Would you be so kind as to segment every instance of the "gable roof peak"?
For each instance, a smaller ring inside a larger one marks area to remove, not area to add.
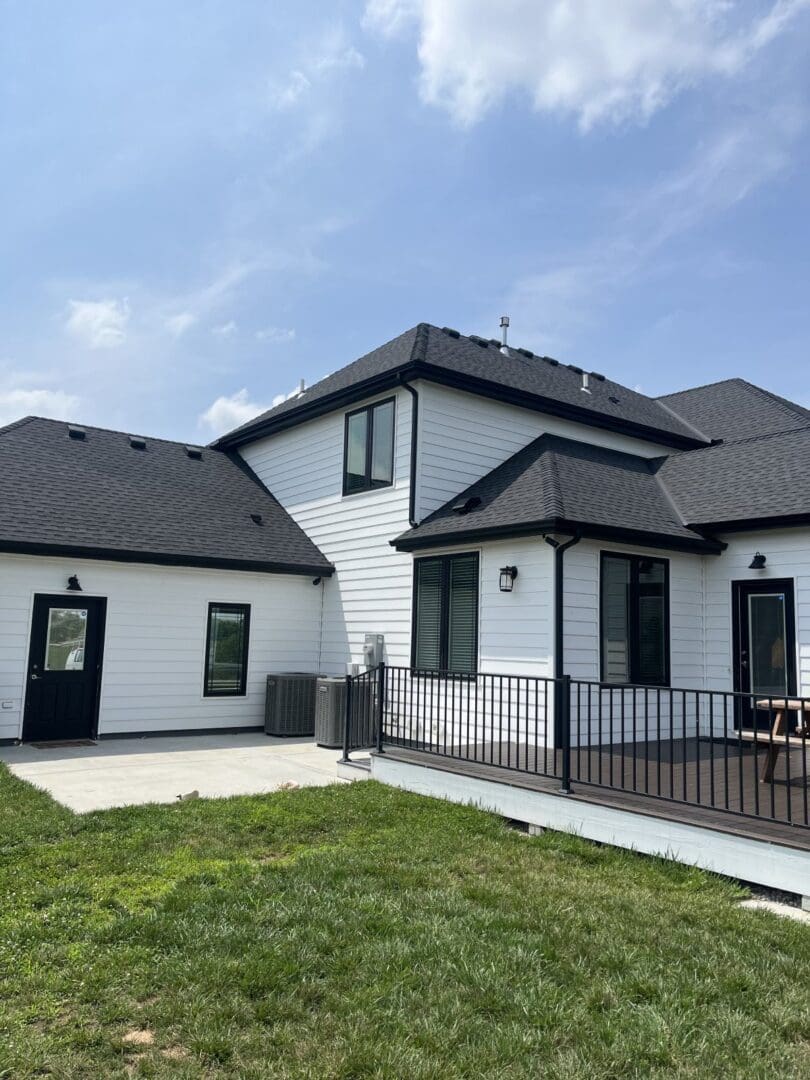
[[[582,393],[584,368],[566,364],[513,345],[504,350],[498,340],[460,333],[452,329],[422,322],[310,386],[306,393],[283,402],[214,441],[213,446],[235,448],[393,388],[409,378],[419,378],[518,406],[678,448],[693,447],[707,443],[686,420],[650,397],[594,373],[587,395]]]

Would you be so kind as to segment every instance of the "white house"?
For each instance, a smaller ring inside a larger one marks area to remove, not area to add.
[[[382,692],[383,725],[402,755],[442,748],[470,764],[481,746],[521,746],[517,772],[557,777],[562,742],[602,766],[605,747],[656,746],[655,753],[633,749],[633,793],[706,807],[705,793],[674,791],[675,740],[681,740],[679,771],[693,785],[710,749],[711,808],[780,823],[809,847],[803,695],[810,697],[810,411],[737,378],[652,400],[601,375],[493,341],[422,323],[203,449],[29,417],[0,430],[0,613],[0,739],[26,740],[257,727],[262,721],[264,675],[285,670],[344,674],[362,660],[366,633],[383,635],[388,681]],[[749,790],[739,762],[757,779],[761,754],[773,758],[766,806],[723,805],[717,777],[738,770],[737,802]],[[560,730],[559,688],[563,677],[573,678],[572,729]],[[645,761],[646,792],[637,778],[638,759]]]

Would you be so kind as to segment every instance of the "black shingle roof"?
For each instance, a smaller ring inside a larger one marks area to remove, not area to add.
[[[670,408],[680,410],[688,420],[725,442],[650,460],[550,436],[542,436],[394,542],[405,550],[459,540],[542,531],[539,526],[577,528],[587,535],[607,537],[607,530],[619,529],[639,537],[657,537],[657,546],[696,546],[712,533],[810,521],[810,411],[739,378],[665,397]],[[461,516],[452,509],[471,497],[481,504]]]
[[[83,426],[84,437],[72,438],[65,422],[28,417],[0,430],[0,550],[60,553],[129,560],[322,575],[332,572],[330,563],[238,456],[206,448],[199,459],[189,456],[184,444],[148,438],[143,449],[134,448],[127,434]],[[256,524],[251,515],[260,515],[261,524]]]
[[[695,427],[655,400],[596,374],[590,380],[590,393],[583,392],[581,370],[512,346],[505,356],[495,342],[422,323],[313,385],[303,393],[279,405],[222,437],[216,446],[237,446],[397,384],[399,377],[424,378],[599,426],[616,429],[674,447],[693,447],[709,443]]]
[[[685,526],[656,475],[660,459],[656,461],[555,436],[544,434],[393,542],[399,549],[408,550],[471,539],[559,530],[579,530],[585,535],[606,539],[613,537],[686,550],[720,550],[718,545]],[[462,514],[453,508],[469,502],[472,508]]]
[[[735,378],[663,396],[656,399],[712,438],[727,441],[791,430],[810,425],[810,410],[739,378]]]
[[[810,515],[810,425],[803,428],[725,443],[711,448],[674,455],[661,461],[658,474],[688,523],[703,528],[719,528],[725,525],[756,527],[757,521],[796,518]]]

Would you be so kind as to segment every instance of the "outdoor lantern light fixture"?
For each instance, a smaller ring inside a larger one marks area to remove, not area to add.
[[[82,590],[79,580],[77,575],[73,575],[68,578],[67,591],[72,591],[77,592]]]
[[[748,569],[757,570],[761,570],[765,568],[766,562],[766,556],[760,552],[758,550],[753,557]]]
[[[518,569],[514,566],[507,566],[500,569],[499,587],[501,592],[512,592],[514,581],[518,575]]]

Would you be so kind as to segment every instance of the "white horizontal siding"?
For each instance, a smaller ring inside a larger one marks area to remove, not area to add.
[[[500,403],[475,395],[420,381],[418,385],[420,397],[419,450],[420,469],[417,490],[418,519],[421,519],[499,465],[540,435],[548,433],[644,456],[655,457],[667,452],[662,446],[511,405]]]
[[[347,662],[361,660],[363,639],[368,632],[385,634],[385,660],[396,665],[410,662],[412,557],[395,552],[389,542],[408,529],[409,484],[412,398],[406,390],[396,390],[395,481],[393,487],[347,497],[342,495],[345,410],[340,410],[248,445],[240,451],[245,460],[336,567],[336,576],[325,585],[322,634],[322,670],[343,673]],[[420,381],[414,384],[419,391],[418,465],[416,492],[418,521],[545,431],[652,456],[663,452],[657,446]],[[535,665],[539,647],[534,627],[539,616],[534,614],[523,620],[525,645],[520,645],[517,629],[483,629],[481,647],[492,652],[492,661]],[[531,561],[525,563],[526,582],[531,581]],[[366,405],[393,395],[384,394],[367,400]]]
[[[551,549],[538,537],[438,548],[418,552],[422,556],[474,551],[479,554],[478,679],[460,681],[406,676],[390,673],[388,689],[393,730],[404,738],[425,738],[444,748],[462,743],[519,740],[542,746],[547,742],[547,725],[551,724],[552,687],[544,681],[553,674],[552,649],[553,627],[553,559]],[[502,593],[499,587],[499,569],[509,564],[519,568],[512,592]],[[508,674],[512,679],[496,678]]]
[[[702,690],[704,681],[703,658],[702,580],[702,556],[584,540],[565,553],[565,598],[564,669],[574,678],[599,680],[600,674],[599,607],[599,567],[601,550],[644,554],[668,559],[670,578],[670,653],[672,686]]]
[[[310,578],[217,570],[176,568],[86,560],[3,555],[0,559],[0,739],[20,738],[33,598],[36,593],[63,593],[69,575],[78,573],[85,595],[107,598],[107,616],[99,718],[99,734],[249,726],[263,723],[266,673],[286,670],[317,671],[321,589],[313,587]],[[204,698],[202,691],[208,602],[250,603],[251,609],[247,696],[230,698]]]
[[[392,664],[409,664],[412,576],[412,557],[394,551],[389,541],[408,529],[411,410],[411,396],[402,390],[369,399],[368,403],[396,396],[394,486],[346,497],[342,495],[345,410],[334,412],[244,447],[241,452],[248,464],[335,566],[337,574],[325,583],[322,634],[321,670],[333,673],[345,673],[347,663],[362,661],[362,647],[366,632],[385,634],[385,659]]]
[[[488,543],[481,546],[479,637],[480,670],[484,672],[505,673],[533,676],[550,676],[553,672],[553,559],[551,550],[540,537]],[[499,569],[508,565],[518,567],[518,574],[511,593],[501,593],[499,587]]]
[[[722,537],[729,547],[718,559],[706,559],[705,601],[707,688],[729,691],[733,687],[732,620],[732,581],[765,581],[776,578],[788,578],[794,581],[796,624],[796,667],[799,694],[810,695],[810,528],[791,529],[732,534]],[[755,551],[762,551],[768,559],[764,571],[753,571],[748,568]]]
[[[651,555],[668,560],[670,585],[670,659],[672,688],[704,689],[702,592],[703,556],[584,540],[565,553],[564,671],[575,679],[599,681],[600,675],[600,551],[611,551]],[[590,708],[587,689],[574,684],[572,701],[573,742],[584,741],[590,723],[590,742],[625,741],[656,737],[660,730],[675,737],[694,732],[694,701],[677,695],[672,700],[664,693],[660,705],[654,692],[649,699],[649,717],[645,712],[644,690],[636,692],[634,717],[632,692],[612,692],[614,716],[609,715],[610,692],[591,692]]]

